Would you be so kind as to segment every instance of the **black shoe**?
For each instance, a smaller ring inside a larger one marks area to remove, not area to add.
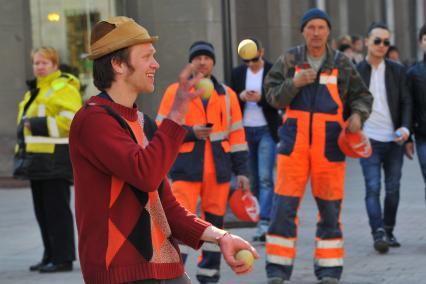
[[[51,262],[41,267],[39,270],[40,273],[47,273],[62,272],[71,271],[73,270],[73,266],[72,262],[66,262],[59,264],[54,264]]]
[[[385,239],[385,233],[383,229],[379,229],[373,234],[374,244],[374,249],[378,252],[383,254],[388,252],[389,248],[389,246]]]
[[[320,281],[319,283],[322,284],[339,284],[339,279],[331,277],[323,277]]]
[[[386,232],[385,236],[385,240],[387,243],[389,247],[400,247],[401,245],[397,240],[393,234],[392,232]]]
[[[252,242],[264,242],[262,243],[266,242],[266,234],[261,234],[263,235],[258,235],[254,236],[252,240],[254,241]]]
[[[39,269],[50,262],[47,260],[44,260],[40,261],[40,262],[29,267],[29,270],[32,271],[37,271],[41,270]]]
[[[272,277],[267,279],[267,284],[284,284],[286,281],[283,279],[279,277]]]

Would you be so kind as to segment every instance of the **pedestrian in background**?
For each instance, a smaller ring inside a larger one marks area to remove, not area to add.
[[[184,118],[184,127],[188,130],[178,155],[170,171],[170,175],[172,182],[172,190],[178,202],[192,213],[196,213],[197,203],[201,198],[201,218],[222,229],[223,226],[230,186],[231,173],[235,173],[237,180],[237,186],[245,191],[249,190],[249,184],[247,163],[248,159],[247,146],[242,121],[242,115],[236,94],[232,89],[218,81],[213,72],[216,58],[213,45],[205,41],[196,41],[189,47],[189,61],[193,68],[193,76],[201,76],[212,80],[214,90],[210,97],[198,98],[188,103],[188,111]],[[205,242],[202,248],[202,254],[198,263],[197,278],[200,283],[214,283],[219,282],[221,253],[218,247]],[[173,83],[166,90],[160,105],[157,117],[157,123],[162,124],[164,118],[168,116],[174,101],[177,95],[178,83]],[[185,261],[188,251],[188,247],[181,246],[183,257]]]
[[[357,64],[361,62],[364,58],[363,51],[363,39],[362,37],[357,35],[353,35],[352,37],[351,35],[353,53],[354,59],[356,63]]]
[[[338,50],[341,45],[347,45],[352,46],[352,38],[348,35],[346,34],[341,36],[337,39],[336,43],[337,47]]]
[[[232,70],[231,82],[230,86],[238,95],[240,105],[243,115],[243,123],[247,140],[249,152],[249,159],[251,183],[251,190],[260,202],[260,221],[258,222],[257,231],[253,239],[255,241],[265,242],[270,219],[270,215],[274,190],[274,179],[273,174],[276,158],[276,145],[278,141],[278,128],[281,123],[281,119],[277,110],[267,103],[263,86],[264,78],[272,66],[272,64],[264,58],[264,49],[258,39],[250,38],[256,43],[257,49],[257,54],[252,58],[244,59],[244,64],[237,67]]]
[[[400,245],[394,235],[399,198],[401,173],[403,162],[403,145],[410,135],[412,108],[412,101],[407,88],[405,69],[401,64],[385,58],[386,53],[390,45],[390,38],[391,34],[388,27],[381,23],[372,23],[369,27],[365,41],[367,49],[367,58],[357,66],[358,71],[374,97],[373,110],[364,127],[364,132],[370,139],[373,152],[369,158],[362,158],[360,162],[365,181],[366,193],[365,202],[373,239],[373,247],[380,253],[386,253],[390,247],[399,247]],[[380,200],[381,180],[382,168],[384,172],[385,198],[383,212]]]
[[[306,12],[301,19],[300,29],[305,40],[305,44],[293,48],[281,56],[273,66],[265,79],[266,98],[276,108],[285,108],[285,121],[279,132],[280,142],[278,147],[277,170],[277,178],[270,226],[266,239],[266,270],[269,284],[280,284],[290,279],[296,254],[297,227],[299,222],[297,215],[308,179],[311,178],[312,192],[319,210],[315,242],[314,267],[316,277],[324,284],[338,283],[343,270],[344,250],[340,216],[344,190],[345,157],[338,145],[338,137],[347,122],[346,130],[354,133],[360,131],[363,123],[368,117],[371,110],[372,97],[350,60],[340,52],[335,51],[327,45],[331,27],[330,18],[324,11],[314,8]]]
[[[68,138],[71,122],[74,115],[81,106],[81,97],[79,93],[79,80],[71,74],[63,73],[58,69],[59,63],[59,57],[57,51],[50,47],[41,47],[32,51],[33,73],[36,79],[27,82],[29,89],[20,103],[17,120],[18,126],[17,134],[18,140],[16,147],[14,177],[30,180],[33,202],[36,218],[40,228],[44,249],[43,256],[40,262],[30,267],[30,271],[38,271],[44,273],[64,271],[70,271],[73,267],[72,263],[75,259],[75,252],[73,218],[70,206],[70,186],[73,180],[71,164],[69,157]]]
[[[394,45],[390,45],[387,52],[385,56],[385,58],[392,60],[398,63],[402,64],[400,57],[400,53],[398,48]]]
[[[354,58],[355,53],[354,55],[353,49],[351,45],[343,44],[339,46],[338,50],[347,56],[354,65],[356,65],[356,62]]]
[[[426,185],[426,25],[423,25],[419,32],[419,43],[424,53],[424,58],[415,64],[408,70],[407,77],[409,91],[413,101],[413,116],[412,114],[413,121],[412,128],[415,139],[416,148],[421,170]],[[410,139],[405,145],[405,154],[411,159],[413,159],[414,151],[413,139]],[[426,188],[425,190],[425,198],[426,196]]]

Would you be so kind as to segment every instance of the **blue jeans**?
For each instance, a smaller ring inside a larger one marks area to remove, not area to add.
[[[258,198],[260,206],[260,220],[269,220],[272,206],[272,201],[274,190],[273,170],[276,158],[276,144],[271,135],[268,126],[262,126],[260,127],[245,127],[246,138],[248,143],[249,153],[249,159],[251,174],[251,186],[253,194]]]
[[[426,139],[416,137],[416,146],[418,158],[423,177],[423,178],[426,185]],[[425,199],[426,197],[426,187],[425,189]]]
[[[360,161],[365,181],[366,193],[365,201],[370,224],[373,234],[380,228],[385,228],[391,230],[395,227],[396,217],[399,201],[399,196],[401,173],[403,162],[403,147],[393,142],[381,142],[371,139],[371,143],[373,152],[370,158],[361,158]],[[381,177],[381,170],[382,166],[384,171],[385,195],[383,217],[380,201]]]

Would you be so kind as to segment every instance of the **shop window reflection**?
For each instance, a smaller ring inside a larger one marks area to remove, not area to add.
[[[92,61],[86,58],[87,52],[89,51],[90,33],[91,27],[99,21],[100,17],[100,12],[93,11],[89,13],[67,12],[66,15],[66,28],[67,46],[69,58],[69,65],[78,70],[83,92],[84,92],[89,80],[91,80],[92,65]],[[70,70],[75,72],[77,70]]]

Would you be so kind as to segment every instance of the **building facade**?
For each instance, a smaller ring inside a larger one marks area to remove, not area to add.
[[[425,8],[424,0],[239,0],[62,0],[0,0],[2,7],[0,14],[0,33],[5,40],[0,50],[5,66],[1,69],[0,100],[0,111],[2,115],[0,122],[0,176],[11,176],[13,149],[15,138],[17,103],[21,100],[25,90],[25,80],[30,79],[32,75],[31,63],[29,55],[32,48],[44,45],[52,46],[58,49],[63,63],[73,67],[82,82],[84,99],[98,93],[91,81],[91,62],[85,58],[90,40],[90,30],[98,20],[117,15],[125,15],[133,18],[148,29],[152,35],[157,35],[161,38],[155,45],[160,68],[157,73],[155,94],[141,96],[139,103],[143,111],[151,115],[155,115],[164,90],[172,82],[176,80],[179,72],[188,62],[188,48],[195,40],[207,40],[214,44],[216,51],[215,75],[226,82],[229,78],[231,69],[240,63],[236,51],[239,41],[247,37],[253,36],[261,40],[265,48],[266,58],[273,61],[288,48],[302,42],[298,21],[306,10],[313,7],[318,7],[327,11],[332,19],[332,37],[335,38],[344,34],[364,36],[367,28],[372,21],[383,21],[391,27],[393,43],[400,49],[403,60],[413,62],[423,54],[418,49],[417,32],[424,22]]]

